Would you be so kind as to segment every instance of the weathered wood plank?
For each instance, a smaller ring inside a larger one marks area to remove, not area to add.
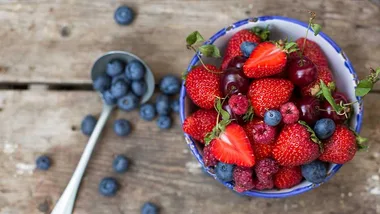
[[[82,214],[119,213],[139,213],[139,208],[144,201],[150,200],[160,205],[163,213],[182,213],[186,214],[217,213],[256,213],[261,214],[268,213],[321,214],[319,213],[372,214],[379,213],[380,195],[379,191],[380,159],[380,126],[376,119],[380,117],[380,94],[369,94],[366,102],[365,123],[362,134],[369,137],[370,151],[358,154],[353,161],[343,167],[341,171],[325,185],[311,192],[293,198],[270,200],[239,197],[202,173],[187,148],[182,136],[179,122],[175,123],[174,127],[168,131],[158,131],[154,122],[145,122],[138,118],[137,112],[127,113],[115,111],[107,125],[93,155],[81,186],[74,213]],[[0,91],[0,214],[42,213],[38,210],[49,210],[60,196],[71,176],[87,140],[78,129],[82,118],[89,113],[97,114],[101,110],[100,100],[95,92],[10,91]],[[122,188],[114,198],[106,198],[99,195],[97,189],[100,179],[106,176],[114,176],[122,183]],[[133,121],[134,132],[127,138],[116,137],[110,125],[115,118],[125,118]],[[121,175],[112,172],[111,163],[114,155],[124,153],[132,159],[133,163],[130,171]],[[45,172],[34,170],[34,159],[41,154],[49,154],[54,162],[52,168]]]
[[[104,52],[117,49],[130,51],[142,57],[152,68],[158,78],[168,73],[175,73],[179,75],[186,67],[192,54],[184,48],[184,38],[190,32],[197,29],[208,37],[221,28],[248,16],[271,15],[283,15],[307,21],[306,9],[318,12],[318,21],[323,24],[323,30],[340,44],[352,61],[361,77],[369,67],[379,65],[380,51],[380,43],[378,39],[380,35],[380,11],[378,6],[371,1],[341,0],[328,1],[272,0],[263,1],[257,0],[228,0],[220,1],[206,0],[200,1],[184,0],[180,1],[166,0],[156,0],[122,1],[137,10],[137,17],[133,25],[126,27],[120,27],[113,22],[113,13],[116,7],[122,3],[118,1],[80,0],[54,2],[41,0],[19,1],[1,0],[0,5],[0,14],[2,26],[0,32],[2,40],[0,44],[0,82],[21,82],[26,83],[33,82],[56,83],[90,83],[89,71],[94,60]]]

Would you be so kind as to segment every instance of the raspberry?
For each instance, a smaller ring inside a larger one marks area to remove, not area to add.
[[[209,167],[211,166],[215,166],[218,162],[217,160],[211,151],[211,144],[209,145],[204,147],[203,152],[203,159],[205,166]]]
[[[298,109],[294,103],[290,102],[284,104],[280,107],[280,111],[283,118],[283,122],[286,124],[291,124],[297,122],[299,119],[299,115],[300,113]]]
[[[247,97],[244,95],[239,94],[237,95],[232,95],[228,102],[228,103],[232,110],[236,115],[242,115],[246,113],[248,109],[249,105],[249,103]]]
[[[253,172],[252,168],[242,167],[238,166],[236,167],[235,168],[233,174],[233,180],[235,181],[235,185],[234,189],[238,192],[242,192],[253,189],[255,187],[253,179]]]
[[[252,126],[252,137],[254,141],[254,142],[263,143],[270,143],[275,139],[276,133],[276,128],[268,125],[264,123],[260,123]]]
[[[256,173],[256,175],[259,181],[264,182],[270,180],[272,180],[272,176],[279,171],[279,167],[276,161],[275,161],[271,159],[267,158],[259,161],[258,161],[254,168]]]
[[[272,189],[274,186],[274,184],[273,179],[270,179],[266,181],[260,181],[256,180],[255,185],[255,189],[260,190]]]

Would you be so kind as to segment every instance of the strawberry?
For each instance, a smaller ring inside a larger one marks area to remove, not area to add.
[[[275,143],[273,149],[272,154],[274,158],[280,165],[285,166],[297,166],[309,163],[318,158],[320,154],[319,149],[318,140],[313,132],[310,127],[306,127],[306,126],[299,123],[293,123],[295,124],[285,125],[280,133],[278,138]]]
[[[261,38],[257,35],[251,31],[247,29],[243,29],[232,36],[227,45],[224,55],[223,61],[221,66],[222,70],[225,70],[228,66],[229,61],[234,57],[243,55],[240,48],[241,44],[245,41],[249,42],[260,43],[261,42]]]
[[[254,80],[249,87],[248,96],[251,102],[255,115],[263,117],[265,112],[269,109],[277,109],[283,104],[289,101],[290,97],[291,97],[294,86],[289,80],[273,78],[264,78],[262,79]]]
[[[201,65],[192,69],[187,75],[185,85],[187,93],[193,102],[200,107],[206,109],[212,109],[214,106],[215,98],[223,96],[220,90],[219,77],[218,73],[220,72],[215,66],[211,65],[206,65],[207,69]]]
[[[306,39],[306,41],[305,46],[303,51],[303,55],[309,58],[317,67],[321,66],[322,67],[326,67],[328,66],[328,62],[326,57],[325,55],[317,43],[308,39]],[[296,40],[296,42],[298,46],[300,51],[302,51],[305,38],[300,38]],[[296,54],[295,52],[293,55]]]
[[[286,65],[287,59],[287,55],[283,49],[279,46],[271,42],[265,42],[258,44],[251,54],[249,58],[245,63],[243,67],[243,70],[246,76],[250,78],[260,78],[270,76],[281,73]]]
[[[317,67],[317,78],[314,82],[310,84],[305,87],[303,87],[301,91],[303,96],[315,96],[320,90],[320,81],[322,80],[325,84],[331,88],[332,86],[333,90],[335,88],[335,84],[331,70],[326,66],[322,67]]]
[[[243,128],[239,125],[235,123],[231,123],[225,127],[225,131],[221,132],[219,136],[215,138],[211,141],[211,152],[214,154],[215,158],[224,163],[235,164],[239,166],[250,167],[255,166],[255,159],[251,145],[249,140]]]
[[[243,127],[247,135],[250,140],[254,153],[256,161],[271,157],[274,141],[269,143],[265,143],[254,141],[253,133],[252,130],[253,130],[255,125],[258,124],[264,124],[264,121],[257,119],[253,119],[253,120],[245,124],[244,127]]]
[[[324,146],[324,150],[319,158],[319,159],[323,161],[330,162],[338,164],[343,164],[351,160],[354,156],[357,150],[356,138],[354,133],[350,129],[345,126],[341,125],[337,125],[335,131],[331,137],[324,141],[323,140]]]
[[[213,109],[207,110],[203,109],[199,109],[190,116],[186,118],[183,124],[183,128],[184,132],[188,134],[196,140],[202,143],[204,143],[204,138],[207,133],[211,132],[216,123],[217,117],[217,112]]]
[[[280,189],[284,189],[293,187],[298,184],[302,181],[302,177],[301,168],[300,166],[297,166],[293,167],[284,167],[280,168],[278,172],[274,175],[273,180],[274,178],[274,186]]]

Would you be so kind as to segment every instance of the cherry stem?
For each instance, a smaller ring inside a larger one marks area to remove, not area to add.
[[[206,70],[211,73],[217,74],[221,74],[223,72],[216,72],[212,71],[209,69],[207,67],[204,63],[202,59],[198,53],[198,51],[191,45],[186,46],[189,48],[187,49],[192,49],[196,54],[201,63]]]
[[[305,48],[306,40],[308,36],[308,33],[311,27],[312,23],[312,22],[316,16],[316,13],[311,11],[308,11],[311,17],[309,19],[308,25],[305,37],[303,43],[303,45],[302,50],[300,55],[301,61],[301,66],[303,66],[303,53]]]

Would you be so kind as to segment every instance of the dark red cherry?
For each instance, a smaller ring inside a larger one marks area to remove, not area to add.
[[[237,56],[233,58],[232,58],[229,63],[227,68],[235,68],[242,69],[242,68],[244,64],[247,60],[247,58],[243,56]]]
[[[235,68],[227,68],[223,73],[220,78],[220,84],[221,90],[224,96],[229,95],[236,94],[240,93],[245,95],[248,90],[249,86],[249,80],[244,74],[242,70]]]
[[[315,124],[315,122],[319,119],[320,111],[319,112],[320,106],[320,102],[317,98],[309,96],[306,96],[297,101],[297,106],[300,112],[300,120],[302,120],[304,121],[311,126]]]
[[[344,123],[347,119],[345,115],[338,115],[333,109],[329,102],[325,101],[323,101],[320,108],[321,108],[320,115],[324,118],[329,118],[333,120],[334,120],[334,122],[338,124],[340,123]],[[344,104],[348,103],[348,101],[347,97],[343,94],[339,92],[336,92],[332,95],[336,103],[339,104],[342,102]],[[347,106],[347,108],[350,108],[350,106]]]
[[[230,119],[234,119],[238,124],[242,124],[244,123],[243,116],[245,115],[240,115],[240,116],[235,114],[232,110],[228,103],[228,100],[224,101],[222,108],[229,113],[231,117]]]
[[[301,57],[296,57],[289,60],[287,69],[288,75],[288,77],[291,82],[297,86],[302,87],[308,85],[316,80],[317,76],[317,71],[316,67],[312,61],[306,57],[300,58]]]

